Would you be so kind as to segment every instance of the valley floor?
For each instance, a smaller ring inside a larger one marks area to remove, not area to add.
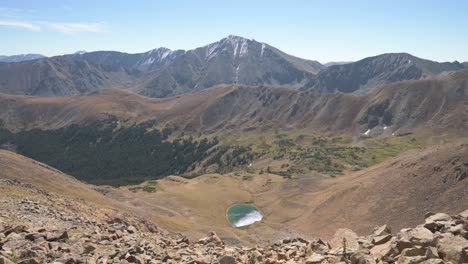
[[[245,172],[239,172],[222,175],[216,174],[203,175],[193,179],[171,176],[160,180],[147,182],[137,186],[115,188],[107,187],[95,187],[107,197],[117,201],[173,232],[182,232],[191,238],[198,237],[213,229],[224,239],[234,244],[246,244],[267,243],[276,239],[299,235],[304,238],[321,237],[330,238],[337,228],[351,228],[361,234],[366,234],[374,226],[388,223],[397,229],[416,224],[429,212],[440,211],[455,213],[468,207],[468,144],[448,144],[409,151],[404,154],[363,170],[336,177],[315,173],[294,176],[290,179],[268,173],[256,174]],[[227,222],[225,213],[227,208],[234,203],[251,203],[258,207],[264,216],[262,221],[241,229],[235,229]]]
[[[453,216],[442,213],[426,215],[425,223],[414,228],[403,229],[395,235],[387,224],[377,228],[368,236],[359,236],[350,229],[337,229],[332,239],[328,241],[320,239],[308,240],[300,237],[278,240],[263,246],[248,247],[233,246],[222,239],[214,232],[209,232],[207,237],[196,240],[192,240],[180,234],[172,235],[147,220],[114,210],[98,207],[85,201],[57,195],[16,180],[8,180],[2,179],[0,183],[0,263],[6,264],[47,263],[163,263],[269,263],[304,263],[308,264],[319,263],[423,263],[427,264],[464,263],[468,260],[468,210]]]

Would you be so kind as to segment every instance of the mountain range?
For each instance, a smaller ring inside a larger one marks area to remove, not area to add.
[[[14,55],[10,56],[0,55],[0,62],[18,62],[34,60],[44,58],[46,58],[46,56],[39,54],[21,54],[19,55]]]
[[[314,90],[322,92],[343,92],[347,93],[354,92],[364,92],[383,85],[383,84],[405,80],[411,80],[424,79],[428,77],[437,75],[444,72],[460,70],[466,68],[458,62],[448,63],[440,63],[428,60],[421,59],[406,53],[390,53],[368,58],[352,63],[340,65],[335,65],[328,67],[313,77],[303,88],[305,90]]]
[[[0,201],[0,263],[42,263],[56,261],[63,263],[149,263],[154,260],[164,263],[448,263],[466,263],[468,211],[458,215],[432,214],[439,211],[456,214],[468,207],[468,63],[430,61],[405,53],[387,53],[353,62],[320,63],[291,56],[265,43],[232,35],[216,42],[190,50],[153,49],[147,52],[132,54],[114,51],[77,52],[61,56],[0,63]],[[238,228],[228,219],[233,205],[247,205],[256,209],[261,219],[245,228]],[[400,232],[392,236],[389,225],[368,231],[386,222]],[[425,219],[426,223],[413,229],[401,229]],[[322,239],[307,241],[301,236],[331,239],[329,243]],[[281,244],[269,242],[281,238]],[[197,240],[212,230],[208,237]],[[345,228],[352,228],[363,236]]]
[[[142,95],[163,98],[207,88],[222,84],[236,84],[252,86],[269,86],[326,92],[363,93],[380,87],[385,84],[405,80],[425,79],[446,72],[464,69],[465,65],[457,62],[449,63],[442,63],[421,59],[406,53],[390,53],[368,58],[355,62],[323,65],[316,61],[298,58],[287,54],[267,44],[236,36],[231,35],[221,40],[193,50],[170,50],[166,48],[159,48],[143,53],[131,54],[113,51],[80,52],[73,54],[13,63],[0,63],[0,92],[12,94],[54,96],[84,94],[104,89],[117,87],[130,89]]]
[[[111,89],[82,96],[52,97],[34,97],[18,95],[0,95],[0,119],[5,127],[13,131],[35,129],[55,129],[73,124],[85,124],[112,115],[122,120],[133,120],[140,122],[155,119],[160,127],[178,127],[183,130],[204,131],[218,131],[234,127],[245,130],[272,125],[281,129],[298,128],[306,128],[313,131],[331,132],[359,136],[368,129],[383,132],[382,127],[390,127],[385,133],[398,133],[410,130],[440,130],[464,132],[468,128],[467,108],[468,96],[468,69],[422,80],[411,80],[388,84],[381,88],[365,94],[335,93],[320,93],[312,91],[300,91],[288,88],[252,87],[237,85],[222,85],[170,98],[160,99],[144,97],[125,89]]]

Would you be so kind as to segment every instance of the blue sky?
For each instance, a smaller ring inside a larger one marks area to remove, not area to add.
[[[133,53],[145,51],[162,46],[174,49],[190,49],[210,43],[232,34],[255,39],[272,45],[292,55],[322,62],[335,61],[351,61],[387,52],[407,52],[420,57],[440,61],[468,61],[468,1],[397,0],[387,1],[374,0],[348,1],[331,0],[325,1],[314,0],[262,1],[258,0],[214,1],[210,0],[186,1],[179,0],[155,1],[106,1],[102,0],[58,1],[44,0],[38,1],[0,0],[0,54],[41,53],[49,56],[70,53],[80,50],[115,50]]]

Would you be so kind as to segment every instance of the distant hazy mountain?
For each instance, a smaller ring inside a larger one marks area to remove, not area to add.
[[[324,64],[322,64],[326,67],[328,67],[336,65],[340,65],[352,63],[352,61],[341,61],[337,62],[328,62]]]
[[[124,86],[133,80],[132,73],[124,68],[105,65],[94,64],[86,61],[76,60],[69,56],[58,56],[60,57],[45,58],[31,61],[27,61],[16,63],[0,63],[0,89],[1,93],[32,95],[48,96],[71,95],[82,94],[116,86],[120,87]]]
[[[19,54],[21,55],[4,56],[0,55],[0,62],[18,62],[34,60],[42,58],[45,58],[46,56],[39,54]]]
[[[363,92],[382,85],[388,83],[404,80],[422,79],[439,74],[446,71],[451,71],[463,69],[463,65],[457,62],[451,63],[447,62],[443,63],[436,62],[419,58],[406,53],[390,53],[368,58],[349,64],[331,66],[323,70],[317,75],[313,77],[302,89],[305,90],[314,90],[322,92]]]
[[[52,96],[92,92],[113,86],[120,87],[130,87],[141,94],[153,97],[165,97],[210,87],[219,84],[270,85],[301,88],[315,74],[325,67],[318,62],[302,59],[289,55],[267,44],[236,36],[229,36],[219,41],[190,51],[177,50],[173,51],[166,48],[159,48],[143,53],[131,54],[113,51],[102,51],[90,52],[80,51],[73,54],[41,60],[15,66],[1,65],[0,74],[5,79],[0,85],[0,92],[34,95],[47,95]],[[109,74],[113,75],[112,79]]]
[[[185,52],[181,50],[172,51],[166,48],[158,48],[147,52],[132,54],[113,51],[103,51],[89,52],[78,54],[74,54],[74,58],[88,61],[97,64],[109,65],[144,71],[152,71],[158,69],[165,64],[172,61],[179,55]]]
[[[339,92],[364,92],[385,84],[403,80],[422,79],[445,72],[463,69],[463,65],[457,62],[449,63],[442,63],[421,59],[406,53],[385,54],[350,63],[336,62],[332,66],[326,67],[317,61],[301,59],[287,54],[267,44],[232,35],[213,43],[189,51],[158,48],[142,53],[132,54],[114,51],[78,52],[67,55],[13,63],[0,62],[0,93],[4,93],[49,96],[82,94],[113,87],[128,88],[142,95],[153,97],[166,97],[207,88],[221,84],[239,84],[251,86],[280,86],[297,89],[332,93]]]
[[[297,87],[301,86],[312,76],[325,67],[318,62],[301,59],[287,54],[267,44],[232,35],[217,42],[179,54],[169,63],[162,67],[160,71],[153,75],[148,76],[137,91],[145,95],[155,97],[164,97],[172,95],[210,87],[219,84],[267,85]]]
[[[464,62],[462,63],[466,69],[467,67],[468,69],[468,62]]]

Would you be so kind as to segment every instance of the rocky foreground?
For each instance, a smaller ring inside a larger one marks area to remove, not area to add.
[[[311,241],[300,238],[286,239],[268,246],[244,247],[227,245],[213,232],[198,241],[191,241],[181,234],[171,234],[143,219],[112,210],[97,208],[83,201],[58,196],[16,181],[2,180],[0,184],[0,250],[0,264],[21,263],[25,264],[46,263],[213,263],[227,264],[234,263],[374,263],[424,263],[428,264],[449,263],[468,263],[468,210],[453,216],[442,213],[428,214],[424,224],[393,233],[390,227],[386,225],[376,228],[370,236],[359,236],[349,229],[339,229],[331,241],[316,239]]]

